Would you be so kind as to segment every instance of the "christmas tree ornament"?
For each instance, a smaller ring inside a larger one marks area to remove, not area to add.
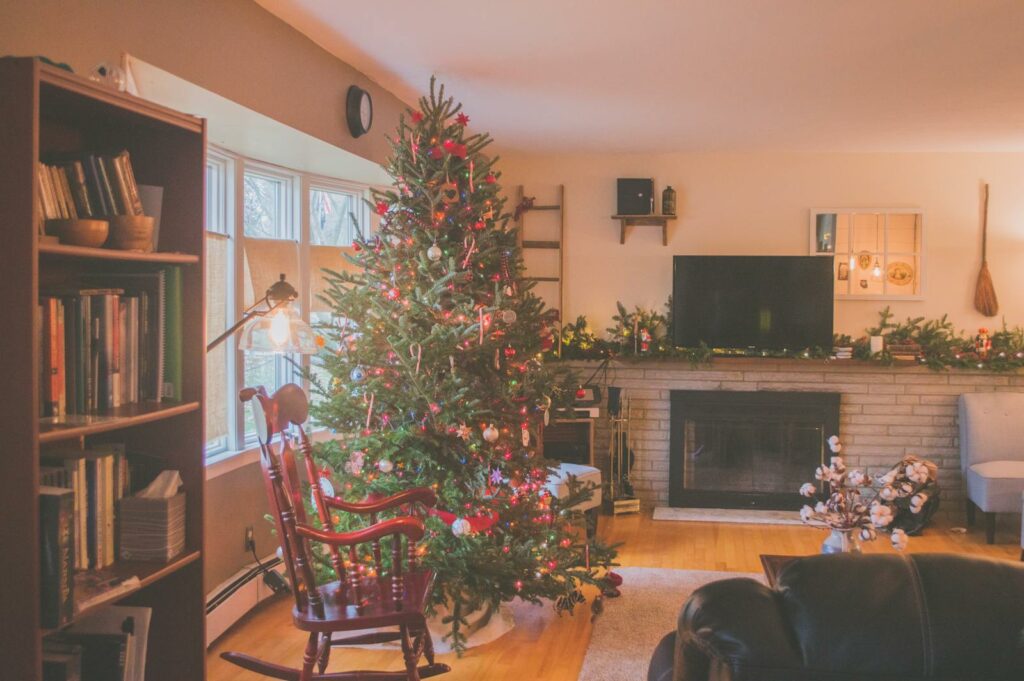
[[[516,322],[517,318],[517,314],[514,310],[506,309],[501,312],[501,319],[505,324],[510,325]]]
[[[365,424],[365,430],[369,430],[373,412],[374,408],[375,398],[375,394],[371,393],[369,397],[366,419]]]
[[[457,115],[456,120],[457,124],[463,127],[467,126],[471,119],[463,112],[461,112]]]
[[[498,181],[497,180],[496,176],[492,173],[488,173],[485,177],[485,182],[488,184],[494,184]]]
[[[474,161],[471,159],[469,163],[468,180],[469,191],[471,194],[475,191],[474,186]]]
[[[507,345],[504,349],[504,356],[509,359],[511,359],[515,357],[517,353],[516,349],[511,345]]]
[[[442,202],[449,205],[457,203],[459,199],[459,192],[457,184],[449,180],[440,186],[440,193]]]
[[[377,201],[375,206],[377,214],[380,216],[384,216],[387,212],[389,207],[387,202],[383,201]]]
[[[483,431],[482,435],[485,441],[489,443],[493,443],[497,441],[500,435],[498,430],[493,423],[487,426]]]
[[[468,441],[472,433],[472,429],[463,423],[458,426],[456,431],[457,435],[464,441]]]
[[[349,376],[352,382],[357,383],[362,383],[365,379],[365,372],[362,367],[356,366],[350,372]]]
[[[458,518],[452,522],[451,527],[452,534],[458,537],[470,534],[473,531],[469,521],[464,518]]]
[[[521,427],[521,439],[523,447],[529,447],[530,443],[530,435],[528,425],[524,422]]]
[[[432,246],[428,248],[426,254],[429,260],[435,262],[439,261],[443,257],[443,253],[441,249],[435,241]]]
[[[390,460],[386,459],[382,459],[378,462],[377,467],[380,472],[385,474],[390,473],[393,469],[393,464]]]

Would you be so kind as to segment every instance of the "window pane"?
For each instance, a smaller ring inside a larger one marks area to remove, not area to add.
[[[310,195],[310,240],[313,245],[350,246],[354,236],[354,223],[358,214],[358,197],[350,193],[316,189],[312,189]]]
[[[244,232],[246,236],[269,238],[281,238],[284,234],[283,196],[284,192],[283,181],[265,176],[245,172],[244,179]]]
[[[224,450],[227,445],[229,411],[227,391],[228,387],[228,342],[206,354],[206,368],[207,376],[205,402],[206,430],[206,453],[214,453]],[[226,237],[208,234],[206,238],[206,282],[207,288],[206,327],[209,341],[216,337],[227,328],[229,265],[228,267],[229,241]]]

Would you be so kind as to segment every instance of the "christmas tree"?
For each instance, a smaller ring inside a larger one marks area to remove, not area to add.
[[[581,514],[569,508],[592,493],[575,485],[569,497],[557,500],[544,488],[552,462],[541,457],[537,445],[539,432],[563,394],[557,373],[543,363],[543,351],[552,349],[554,317],[522,278],[523,260],[500,190],[495,162],[482,153],[491,140],[488,134],[467,134],[469,118],[431,79],[430,96],[421,98],[418,109],[401,117],[386,169],[395,182],[389,191],[375,192],[371,204],[381,220],[377,234],[355,242],[357,274],[327,272],[329,286],[324,297],[332,306],[334,322],[323,333],[325,347],[318,362],[331,378],[319,381],[314,417],[343,436],[318,446],[314,454],[351,499],[390,494],[412,487],[433,487],[439,506],[428,518],[421,562],[436,573],[431,605],[448,607],[451,643],[461,651],[467,614],[517,597],[536,603],[547,598],[566,611],[582,600],[581,585],[602,584],[603,572],[615,557],[612,549],[586,540]],[[354,519],[336,518],[343,530]]]

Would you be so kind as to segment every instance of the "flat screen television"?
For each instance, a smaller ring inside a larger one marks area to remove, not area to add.
[[[672,305],[675,346],[692,347],[705,343],[714,348],[788,349],[793,350],[816,347],[831,349],[833,340],[833,258],[818,256],[675,256]]]

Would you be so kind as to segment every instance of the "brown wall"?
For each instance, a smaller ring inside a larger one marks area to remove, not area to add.
[[[394,129],[399,112],[406,107],[397,98],[342,61],[335,58],[300,33],[249,0],[0,0],[0,55],[41,55],[70,64],[76,72],[86,74],[100,61],[117,62],[121,52],[127,52],[187,80],[295,128],[378,163],[384,161],[388,148],[384,135]],[[371,132],[356,140],[351,137],[344,120],[344,95],[352,83],[369,90],[373,98],[375,119]]]
[[[398,99],[249,0],[19,0],[0,0],[0,55],[41,55],[70,64],[76,72],[86,74],[100,61],[116,63],[125,51],[176,75],[295,128],[371,160],[382,163],[388,149],[384,135],[396,126],[398,113],[405,107]],[[258,465],[248,465],[207,482],[205,530],[205,586],[208,591],[251,560],[243,547],[244,529],[250,525],[255,528],[259,556],[270,554],[277,544],[264,517],[266,503]],[[358,84],[372,93],[376,115],[372,131],[358,140],[351,137],[344,122],[344,96],[350,84]]]

